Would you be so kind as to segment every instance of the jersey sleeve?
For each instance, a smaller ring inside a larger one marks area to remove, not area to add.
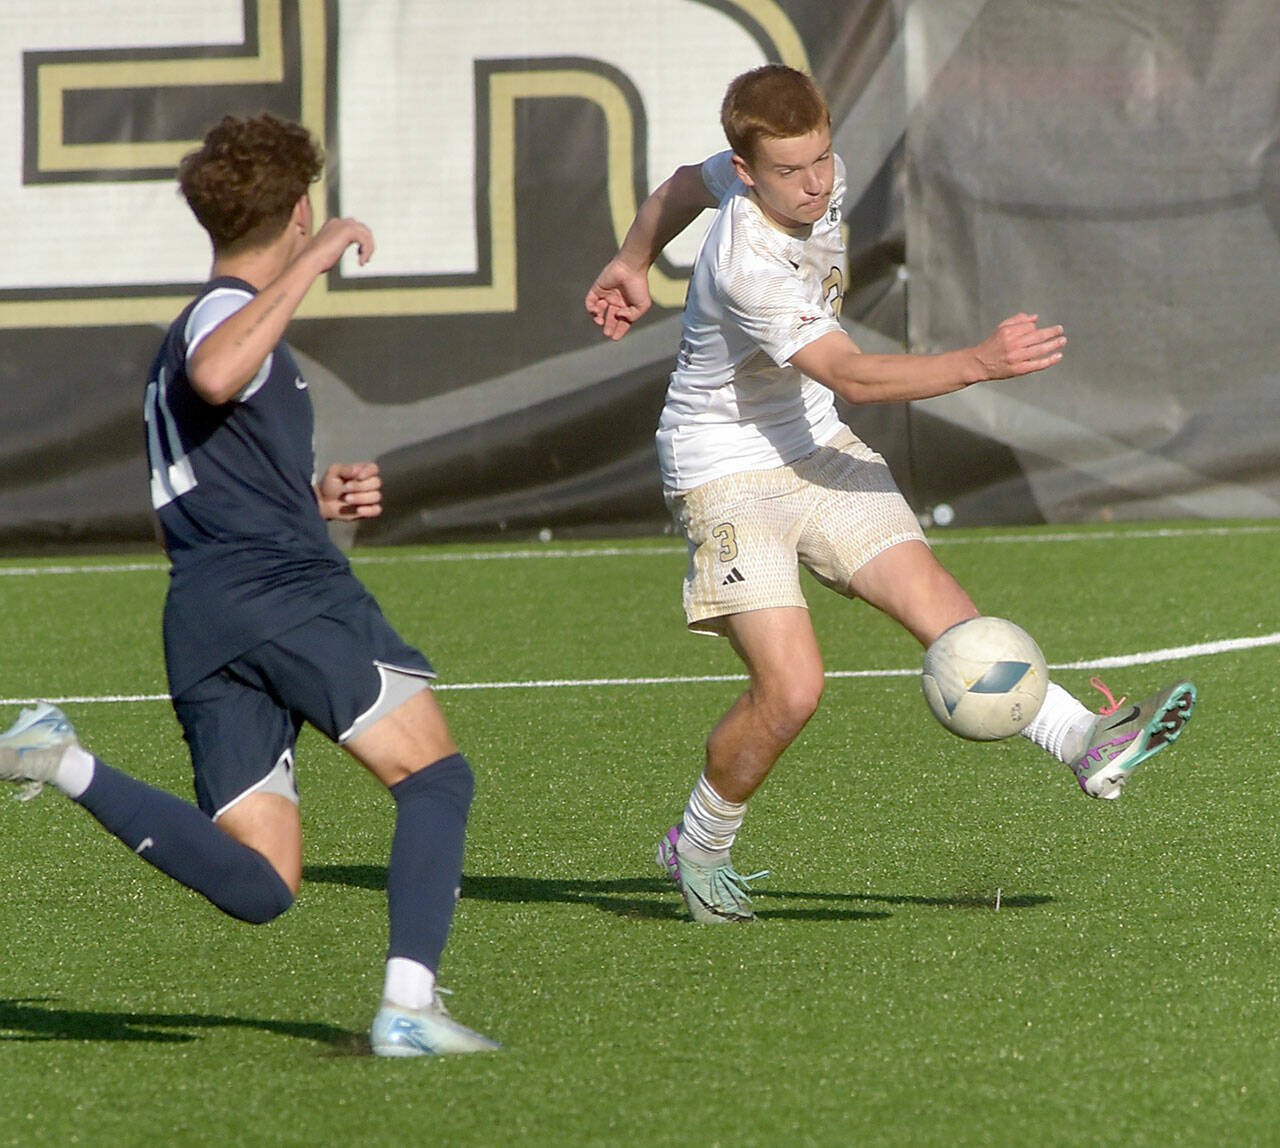
[[[252,293],[233,287],[225,287],[210,292],[200,300],[189,316],[184,334],[186,343],[185,362],[189,366],[192,354],[204,339],[219,325],[246,305],[253,297]],[[261,388],[270,373],[274,356],[269,353],[253,377],[231,401],[242,402]]]
[[[186,353],[188,362],[192,353],[209,333],[253,298],[247,291],[231,288],[223,288],[210,292],[200,299],[189,315],[184,334],[187,348]]]
[[[700,169],[703,181],[709,191],[718,203],[722,203],[726,197],[740,181],[732,162],[732,152],[727,150],[710,157],[703,162]]]

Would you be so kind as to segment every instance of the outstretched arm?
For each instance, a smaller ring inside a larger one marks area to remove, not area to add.
[[[648,284],[648,270],[666,245],[692,223],[703,210],[717,204],[702,179],[700,165],[687,165],[680,168],[643,201],[617,254],[599,274],[586,295],[585,306],[606,337],[615,340],[622,338],[633,323],[649,309],[651,302]]]
[[[1019,313],[1004,320],[986,339],[972,347],[935,354],[863,354],[844,331],[833,331],[816,339],[792,356],[789,362],[806,375],[827,386],[849,402],[909,401],[932,397],[960,389],[977,382],[1018,376],[1045,369],[1061,360],[1066,339],[1062,326],[1037,327],[1037,315]]]
[[[360,264],[365,263],[373,252],[373,235],[367,226],[352,218],[328,220],[277,277],[241,308],[211,331],[195,349],[188,364],[188,376],[194,389],[207,402],[215,406],[232,400],[248,383],[283,336],[290,320],[315,279],[334,266],[348,247],[356,245]]]

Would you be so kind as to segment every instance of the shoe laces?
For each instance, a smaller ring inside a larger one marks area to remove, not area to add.
[[[1127,700],[1127,695],[1122,695],[1117,701],[1103,679],[1094,675],[1090,680],[1090,685],[1104,694],[1107,703],[1101,706],[1098,711],[1100,715],[1105,716],[1115,713]]]
[[[749,887],[751,882],[770,875],[770,871],[766,869],[747,875],[740,874],[730,865],[719,866],[713,873],[712,878],[713,883],[722,882],[738,895],[749,899]]]

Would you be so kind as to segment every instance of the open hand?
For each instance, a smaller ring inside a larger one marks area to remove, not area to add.
[[[975,350],[986,379],[998,379],[1018,376],[1045,369],[1061,360],[1063,356],[1061,350],[1067,341],[1061,325],[1037,327],[1038,315],[1019,313],[1005,319]]]
[[[647,271],[637,271],[615,257],[601,272],[587,293],[585,300],[586,309],[607,338],[615,341],[622,338],[630,328],[651,306]]]

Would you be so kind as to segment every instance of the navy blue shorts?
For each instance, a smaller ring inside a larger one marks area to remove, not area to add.
[[[215,817],[252,792],[274,792],[296,800],[293,766],[294,745],[305,721],[339,744],[364,730],[436,676],[426,656],[398,636],[370,595],[347,606],[324,613],[253,648],[172,700],[191,754],[197,802],[206,815]]]

